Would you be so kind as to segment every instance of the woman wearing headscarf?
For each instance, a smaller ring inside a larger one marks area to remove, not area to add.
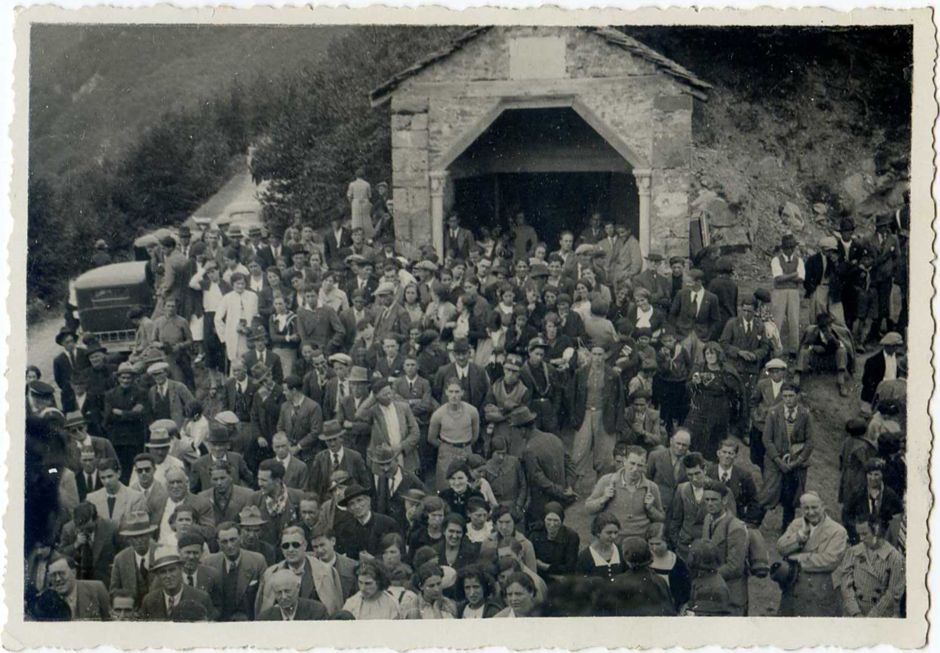
[[[560,503],[552,501],[545,504],[544,510],[545,514],[543,521],[545,529],[532,532],[531,539],[536,556],[537,571],[544,577],[550,580],[574,573],[577,562],[580,543],[580,537],[575,531],[564,524],[564,509]]]

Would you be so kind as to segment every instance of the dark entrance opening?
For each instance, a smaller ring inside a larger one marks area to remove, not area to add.
[[[518,211],[522,211],[544,241],[554,248],[561,230],[570,229],[576,234],[585,227],[590,214],[595,210],[617,223],[624,223],[638,234],[639,204],[636,184],[629,165],[618,152],[570,107],[545,109],[515,109],[504,111],[454,162],[449,169],[454,183],[454,209],[460,214],[465,225],[477,231],[484,226],[505,225]]]

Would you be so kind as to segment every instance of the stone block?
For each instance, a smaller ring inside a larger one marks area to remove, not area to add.
[[[693,108],[693,99],[691,95],[685,94],[677,95],[660,95],[654,98],[653,104],[655,109],[663,112],[686,111],[691,112]]]
[[[420,113],[418,114],[413,114],[411,117],[411,129],[422,130],[428,128],[428,115],[425,113]]]
[[[397,113],[391,115],[391,127],[393,131],[411,129],[412,125],[412,114],[405,114]]]
[[[392,113],[407,114],[414,114],[425,113],[428,111],[429,101],[427,96],[403,95],[395,94],[392,98],[391,109]]]
[[[426,149],[428,144],[428,134],[427,130],[420,130],[409,129],[405,130],[396,130],[392,132],[392,148],[405,148]]]

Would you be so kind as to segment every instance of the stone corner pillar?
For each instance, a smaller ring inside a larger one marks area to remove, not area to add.
[[[635,179],[638,191],[639,207],[639,232],[638,236],[641,252],[645,260],[649,253],[651,241],[651,227],[650,223],[651,205],[651,186],[652,170],[638,168],[633,170],[633,175]]]
[[[431,208],[431,224],[432,242],[440,260],[444,260],[444,244],[443,240],[444,230],[444,199],[449,173],[445,170],[434,170],[429,173]]]

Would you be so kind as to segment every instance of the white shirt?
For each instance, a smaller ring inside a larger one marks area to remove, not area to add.
[[[650,306],[647,311],[643,312],[638,307],[637,311],[636,328],[651,328],[651,318],[654,310],[652,306]]]
[[[292,456],[289,452],[288,455],[283,459],[278,459],[278,460],[286,470],[290,464],[292,459]]]
[[[691,485],[693,491],[693,495],[697,503],[701,503],[703,497],[704,491],[704,487],[699,488],[693,485]]]
[[[463,368],[459,367],[455,362],[455,369],[458,379],[461,380],[465,378],[468,378],[469,374],[469,364]]]
[[[778,397],[782,388],[783,382],[782,380],[779,382],[771,380],[772,393],[774,398]]]
[[[795,252],[791,257],[787,257],[781,253],[781,254],[772,258],[771,263],[771,270],[772,278],[784,275],[780,261],[785,260],[789,262],[793,257],[797,257],[797,268],[796,272],[799,280],[801,281],[805,280],[805,268],[802,258],[796,256]]]
[[[166,502],[160,524],[159,531],[160,534],[158,543],[175,549],[177,545],[177,536],[173,531],[169,523],[170,518],[177,506],[185,503],[185,499],[179,502],[174,501],[171,497],[168,496]]]
[[[704,288],[702,288],[697,291],[692,290],[690,295],[692,300],[695,305],[695,313],[697,316],[700,311],[704,293]]]
[[[389,440],[389,444],[393,447],[397,447],[401,445],[401,427],[394,403],[390,403],[388,406],[378,405],[381,411],[385,420]]]
[[[885,370],[883,380],[893,380],[897,379],[897,359],[896,354],[890,355],[884,352]]]
[[[724,469],[719,464],[718,469],[718,478],[721,482],[725,483],[729,481],[732,474],[733,468]]]

